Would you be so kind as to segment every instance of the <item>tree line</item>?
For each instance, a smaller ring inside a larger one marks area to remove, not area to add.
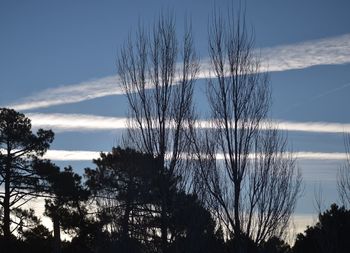
[[[7,108],[0,108],[0,167],[1,243],[7,252],[225,252],[304,252],[307,248],[322,242],[325,235],[337,226],[333,219],[335,212],[342,219],[348,220],[348,210],[334,206],[320,217],[320,222],[314,227],[307,228],[305,235],[299,235],[293,249],[285,242],[292,214],[301,191],[302,180],[294,158],[287,150],[287,139],[268,118],[271,96],[268,74],[261,71],[260,60],[254,52],[254,40],[246,26],[244,15],[240,12],[235,16],[230,10],[227,16],[214,13],[209,26],[209,55],[208,66],[211,77],[207,82],[207,96],[211,114],[206,121],[198,120],[193,94],[196,80],[200,75],[199,60],[195,49],[190,25],[186,26],[183,37],[178,40],[174,15],[162,14],[150,29],[140,26],[135,36],[128,39],[120,51],[117,63],[120,85],[125,92],[129,103],[129,122],[121,144],[108,153],[101,153],[100,158],[93,160],[94,168],[86,168],[83,175],[76,174],[72,167],[60,168],[51,161],[42,158],[54,139],[54,132],[40,129],[36,133],[32,132],[30,120],[23,114]],[[26,204],[37,199],[45,200],[45,215],[52,220],[53,232],[44,226],[33,210],[26,210]],[[343,252],[343,238],[335,236],[340,242],[328,252]],[[61,240],[62,230],[69,236],[70,240]],[[321,252],[326,247],[314,247],[315,252]],[[340,181],[340,186],[346,185],[346,181]],[[329,216],[332,224],[326,226]],[[348,188],[340,187],[346,192]]]
[[[7,252],[236,252],[244,245],[244,252],[346,252],[350,247],[347,236],[350,231],[350,210],[334,205],[328,210],[319,215],[319,221],[315,226],[307,228],[304,234],[298,234],[293,249],[277,234],[259,242],[247,234],[228,237],[229,232],[223,223],[218,222],[216,214],[217,210],[210,209],[195,192],[186,191],[177,187],[182,177],[173,175],[163,167],[162,160],[152,155],[129,148],[115,147],[108,153],[101,153],[100,158],[93,160],[95,168],[86,168],[83,177],[75,173],[71,166],[61,169],[49,160],[40,158],[53,140],[53,131],[40,129],[36,134],[32,133],[30,120],[22,114],[11,109],[0,108],[1,174],[1,215],[0,246]],[[53,224],[52,231],[44,226],[34,210],[26,208],[25,204],[36,199],[45,200],[45,210],[44,215],[50,218]],[[167,236],[165,246],[162,240],[162,227],[166,229]],[[63,230],[69,236],[69,240],[61,240]],[[163,193],[167,195],[164,201]]]

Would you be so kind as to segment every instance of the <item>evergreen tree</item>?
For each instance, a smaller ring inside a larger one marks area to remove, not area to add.
[[[52,131],[39,129],[35,135],[32,131],[30,119],[12,109],[2,108],[0,110],[0,184],[1,188],[0,197],[0,204],[3,209],[2,226],[5,242],[9,243],[11,238],[12,230],[12,225],[18,225],[17,221],[11,218],[11,213],[17,206],[22,205],[31,198],[28,197],[37,195],[39,178],[33,169],[32,164],[33,158],[42,156],[49,147],[51,142],[53,141],[54,135]],[[11,252],[10,248],[7,252]],[[11,246],[7,245],[8,248]]]
[[[310,252],[319,253],[327,252],[328,253],[341,253],[350,252],[350,243],[349,239],[350,229],[350,210],[348,210],[343,207],[339,207],[334,203],[330,208],[330,209],[319,215],[319,221],[313,226],[309,227],[305,230],[304,234],[298,234],[295,244],[293,248],[293,252],[298,253]]]

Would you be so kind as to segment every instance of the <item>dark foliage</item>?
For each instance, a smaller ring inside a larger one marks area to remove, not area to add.
[[[55,253],[61,253],[61,241],[60,232],[61,228],[67,231],[73,230],[77,235],[81,236],[86,227],[89,223],[86,218],[87,214],[87,210],[82,202],[87,200],[89,196],[89,191],[83,187],[81,180],[81,176],[73,172],[72,167],[68,167],[61,171],[59,167],[47,160],[35,160],[34,164],[34,168],[37,174],[40,175],[41,181],[41,191],[46,194],[45,205],[45,215],[51,218],[53,224],[54,240],[53,247]]]
[[[341,253],[350,252],[350,242],[349,238],[350,232],[350,210],[347,210],[343,207],[339,207],[334,203],[330,208],[330,209],[319,215],[319,220],[316,225],[309,227],[305,230],[304,234],[298,234],[293,250],[294,253],[303,253],[310,252],[321,253],[325,252],[330,253]]]
[[[273,237],[268,240],[269,241],[264,242],[261,244],[259,253],[291,253],[292,251],[291,247],[284,241],[276,237]]]
[[[205,206],[194,193],[189,193],[178,187],[181,177],[164,168],[163,158],[131,149],[113,148],[111,153],[102,153],[99,159],[93,160],[97,168],[85,170],[85,181],[69,167],[61,169],[48,160],[41,160],[37,158],[44,153],[53,139],[53,132],[41,130],[36,134],[31,133],[30,120],[23,115],[8,109],[1,109],[0,127],[0,142],[2,146],[0,157],[1,184],[5,184],[5,189],[1,192],[2,200],[6,199],[6,186],[15,196],[1,203],[0,214],[2,215],[0,235],[0,252],[15,252],[95,253],[130,252],[134,253],[165,252],[169,253],[208,252],[284,253],[323,252],[337,253],[350,252],[350,242],[348,238],[350,231],[350,210],[333,204],[330,209],[319,215],[319,222],[314,226],[307,228],[304,234],[299,234],[293,248],[278,237],[272,237],[257,244],[250,236],[243,233],[238,237],[223,228],[213,218],[212,210]],[[35,216],[34,210],[27,210],[18,205],[37,197],[46,198],[45,215],[51,218],[53,223],[53,232],[41,224],[41,220]],[[68,241],[62,241],[60,235],[64,231],[72,238]],[[9,233],[9,223],[16,228],[16,233]],[[164,244],[164,231],[166,231],[166,244]]]
[[[50,232],[46,227],[42,225],[39,225],[33,228],[34,229],[27,230],[22,233],[24,250],[26,250],[22,252],[28,252],[39,253],[50,252],[52,249],[52,244],[53,240],[52,236]]]
[[[14,213],[19,211],[20,207],[40,192],[39,178],[37,174],[33,169],[32,160],[43,155],[49,147],[53,139],[54,135],[52,131],[39,129],[35,135],[32,131],[30,119],[12,109],[0,108],[0,186],[3,190],[0,193],[0,204],[3,210],[2,221],[2,231],[6,242],[9,242],[12,234],[16,229],[23,224],[23,220]],[[8,244],[7,248],[11,247]]]
[[[179,190],[175,186],[178,179],[170,174],[167,170],[163,170],[159,159],[130,149],[114,148],[111,153],[101,154],[101,158],[94,161],[97,166],[94,170],[86,169],[87,183],[95,196],[99,212],[99,216],[104,228],[110,228],[109,240],[111,249],[118,246],[120,252],[157,252],[161,246],[161,239],[159,233],[162,225],[166,224],[168,233],[167,248],[168,252],[203,252],[209,249],[211,245],[219,244],[219,240],[215,233],[215,224],[210,214],[201,204],[195,195],[191,195]],[[166,214],[160,216],[164,202],[166,203]],[[162,199],[166,195],[166,200]]]

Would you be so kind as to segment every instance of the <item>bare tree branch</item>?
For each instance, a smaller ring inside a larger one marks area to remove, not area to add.
[[[198,187],[203,188],[212,198],[206,198],[210,208],[216,210],[229,232],[229,238],[233,237],[241,241],[248,237],[258,244],[274,236],[281,237],[287,226],[301,189],[301,176],[295,165],[295,160],[292,156],[286,157],[286,140],[272,124],[268,124],[267,116],[270,106],[271,94],[268,74],[260,72],[260,60],[253,52],[254,40],[253,36],[249,35],[245,20],[244,13],[239,12],[236,17],[229,11],[226,19],[219,13],[214,13],[209,29],[209,52],[212,70],[215,78],[208,80],[207,94],[212,113],[211,128],[204,130],[191,128],[193,147],[196,154],[198,167],[197,173],[201,183]],[[222,155],[223,160],[217,159],[218,154]]]
[[[338,190],[340,198],[341,201],[343,205],[347,207],[350,206],[350,134],[344,134],[344,143],[346,154],[347,154],[347,158],[345,162],[341,167],[339,170],[337,184],[338,182]]]

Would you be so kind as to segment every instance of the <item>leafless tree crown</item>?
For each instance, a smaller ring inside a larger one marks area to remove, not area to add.
[[[127,95],[130,107],[130,112],[128,126],[128,145],[136,148],[141,151],[161,158],[164,162],[164,167],[168,168],[170,172],[184,176],[186,174],[181,157],[186,152],[189,145],[186,135],[186,126],[192,122],[193,114],[193,106],[192,101],[193,87],[199,67],[197,58],[194,49],[190,25],[186,30],[181,44],[176,37],[175,21],[172,15],[165,16],[161,15],[157,23],[148,32],[144,27],[139,29],[135,40],[129,39],[120,52],[118,67],[121,84]]]
[[[350,135],[346,134],[344,138],[345,150],[346,150],[347,158],[345,162],[342,166],[339,171],[338,178],[338,190],[340,198],[341,201],[344,206],[350,206]]]
[[[216,77],[208,80],[207,93],[212,112],[210,128],[205,131],[192,129],[193,142],[199,166],[197,182],[199,196],[204,191],[205,200],[218,217],[220,224],[225,226],[228,238],[247,236],[257,244],[274,236],[281,236],[287,226],[296,203],[297,197],[300,191],[301,177],[295,166],[295,161],[292,156],[286,154],[286,139],[267,119],[271,98],[268,74],[260,72],[260,60],[254,52],[254,38],[249,34],[245,21],[244,14],[239,13],[235,18],[230,12],[226,18],[219,14],[214,14],[209,27],[209,48],[211,76]]]

